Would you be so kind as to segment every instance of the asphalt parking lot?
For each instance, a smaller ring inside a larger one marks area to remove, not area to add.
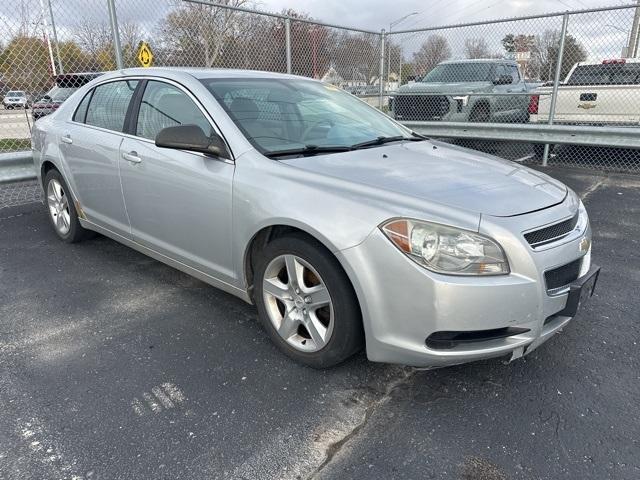
[[[594,231],[594,261],[603,267],[596,294],[567,328],[529,356],[509,364],[499,359],[432,371],[369,363],[362,354],[333,370],[318,371],[299,366],[280,354],[263,334],[252,306],[103,237],[70,246],[57,241],[32,183],[0,186],[0,479],[39,479],[226,478],[233,479],[380,478],[490,480],[519,479],[640,479],[640,300],[637,293],[640,280],[640,181],[638,177],[549,168],[548,172],[566,182],[585,199]]]

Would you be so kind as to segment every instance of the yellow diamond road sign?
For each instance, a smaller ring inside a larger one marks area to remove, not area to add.
[[[153,54],[151,49],[148,43],[142,42],[138,52],[137,58],[141,66],[146,67],[150,67],[153,62]]]

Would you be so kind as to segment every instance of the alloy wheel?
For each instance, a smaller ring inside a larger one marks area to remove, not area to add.
[[[47,201],[51,217],[56,230],[63,236],[68,234],[71,226],[69,203],[68,197],[61,184],[56,178],[50,180],[47,187]]]
[[[334,320],[334,309],[328,289],[319,274],[307,261],[293,254],[285,254],[274,258],[267,266],[263,280],[263,294],[266,311],[273,326],[279,335],[290,345],[299,351],[311,353],[321,350],[329,341],[333,332]]]

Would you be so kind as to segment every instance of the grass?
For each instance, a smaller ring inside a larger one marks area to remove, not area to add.
[[[6,139],[0,139],[0,152],[23,151],[30,150],[31,146],[30,139],[5,138]]]

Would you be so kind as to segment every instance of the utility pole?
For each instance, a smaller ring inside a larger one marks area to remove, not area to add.
[[[640,28],[640,0],[637,0],[638,7],[635,8],[635,12],[627,50],[627,56],[630,58],[634,58],[638,57],[638,51]]]

